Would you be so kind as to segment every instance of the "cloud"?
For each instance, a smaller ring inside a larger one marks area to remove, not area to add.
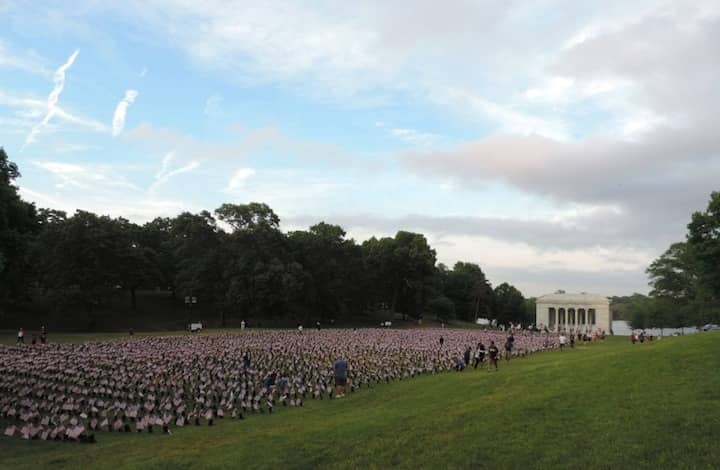
[[[381,121],[376,121],[375,126],[384,130],[389,135],[415,147],[427,147],[441,143],[444,139],[440,135],[424,132],[411,128],[390,127]]]
[[[45,125],[47,124],[57,111],[57,103],[65,83],[65,73],[72,65],[76,59],[79,53],[79,50],[75,50],[65,63],[56,70],[53,78],[54,86],[47,99],[47,112],[43,120],[35,126],[32,129],[26,138],[25,142],[21,150],[29,144],[34,142],[37,136]]]
[[[605,220],[614,222],[603,209],[596,209],[597,214],[580,215],[561,221],[538,219],[521,220],[483,217],[411,215],[400,217],[390,217],[368,214],[354,214],[282,216],[283,229],[303,229],[321,220],[342,226],[350,236],[361,241],[373,236],[393,236],[399,230],[413,231],[425,234],[429,242],[438,252],[438,261],[450,266],[459,260],[479,263],[494,285],[507,281],[517,286],[526,295],[540,295],[562,288],[573,291],[596,291],[606,294],[621,294],[647,291],[647,281],[643,271],[654,255],[653,251],[646,246],[629,246],[622,238],[621,230],[596,223]]]
[[[691,212],[705,207],[709,193],[717,188],[717,176],[720,172],[720,137],[709,122],[706,126],[687,129],[660,128],[646,134],[641,141],[629,141],[606,138],[593,138],[567,144],[540,137],[503,136],[469,142],[449,151],[408,152],[401,156],[406,168],[422,176],[443,181],[449,179],[461,187],[483,186],[489,182],[499,182],[531,196],[546,198],[558,204],[574,204],[615,208],[589,228],[598,234],[610,229],[617,230],[615,238],[627,244],[645,244],[659,250],[674,240],[681,239]],[[577,236],[594,238],[593,234],[578,232]],[[532,233],[537,233],[537,227],[529,227]],[[563,240],[566,245],[572,240]]]
[[[323,8],[294,2],[270,1],[257,5],[212,0],[201,5],[179,0],[151,0],[131,3],[120,14],[180,48],[196,64],[244,82],[268,82],[287,86],[293,90],[322,100],[337,99],[346,106],[359,102],[378,103],[396,99],[395,93],[407,94],[413,99],[441,105],[456,112],[472,114],[472,118],[528,133],[557,136],[566,134],[557,122],[541,123],[548,117],[535,115],[508,102],[513,93],[498,93],[489,97],[485,90],[499,80],[492,77],[518,72],[518,63],[527,69],[535,68],[543,42],[523,23],[538,7],[517,8],[512,1],[496,4],[461,2],[449,9],[429,0],[370,1],[338,8]],[[520,40],[508,41],[508,30],[521,34]],[[473,107],[466,107],[465,96],[472,96]],[[564,24],[557,31],[571,29]]]
[[[17,52],[10,50],[6,43],[0,40],[0,68],[5,68],[19,70],[38,75],[46,76],[51,73],[46,66],[46,60],[37,54],[31,51],[27,51],[21,54]],[[0,4],[0,12],[2,12],[2,4]]]
[[[38,125],[38,120],[47,114],[47,102],[41,98],[25,93],[7,92],[0,89],[0,105],[13,109],[13,115],[1,118],[3,123],[2,131],[6,133],[26,134]],[[99,121],[66,110],[56,105],[53,114],[54,120],[97,132],[104,133],[108,132],[107,126]],[[45,134],[59,131],[61,127],[49,121],[41,128]]]
[[[48,172],[58,181],[55,185],[55,188],[62,189],[69,187],[76,189],[92,191],[103,190],[109,188],[122,190],[125,195],[128,190],[139,192],[142,191],[138,186],[130,182],[125,178],[116,174],[117,170],[111,167],[93,164],[73,164],[64,162],[48,161],[33,161],[32,165]]]
[[[148,198],[144,192],[125,192],[122,197],[107,188],[86,190],[79,188],[73,188],[72,197],[66,197],[61,190],[50,194],[44,191],[38,191],[20,184],[20,192],[24,200],[34,202],[40,207],[50,207],[54,209],[63,210],[71,214],[78,209],[90,211],[99,214],[115,217],[123,217],[138,223],[142,223],[152,220],[157,217],[173,217],[184,211],[197,212],[202,209],[193,204],[178,200],[169,200]],[[83,197],[76,197],[79,193]]]
[[[168,182],[172,178],[181,174],[191,172],[200,166],[200,162],[195,160],[177,168],[171,170],[171,165],[175,157],[175,151],[169,152],[163,157],[162,161],[161,168],[155,176],[155,180],[148,189],[148,193],[152,196],[154,196],[158,188]]]
[[[204,110],[205,115],[210,118],[218,118],[223,116],[224,112],[222,107],[223,101],[222,95],[216,93],[207,98]]]
[[[243,128],[237,125],[231,126],[228,143],[219,143],[197,139],[191,135],[172,129],[156,127],[148,123],[144,123],[127,131],[126,136],[132,141],[159,152],[165,152],[169,148],[173,148],[177,156],[189,160],[237,161],[261,151],[272,151],[308,165],[316,164],[328,168],[358,168],[376,164],[371,158],[363,158],[336,145],[320,141],[295,138],[285,134],[275,127]]]
[[[114,114],[112,125],[112,135],[115,137],[119,135],[123,130],[125,125],[126,115],[129,107],[138,96],[138,91],[130,89],[126,91],[124,97],[117,105]]]
[[[634,245],[635,249],[644,248],[648,244],[633,239],[628,242],[626,235],[620,227],[627,222],[625,215],[611,207],[590,207],[570,212],[549,214],[544,217],[520,218],[477,216],[414,214],[390,217],[377,214],[363,214],[305,215],[284,219],[294,225],[307,226],[318,220],[325,218],[348,229],[394,234],[397,230],[411,230],[436,234],[438,238],[453,237],[485,237],[510,243],[523,243],[542,251],[549,251],[565,249],[579,250],[607,246]]]
[[[256,173],[254,169],[250,168],[240,168],[234,173],[232,177],[223,191],[227,193],[233,193],[242,188],[247,180],[248,178],[252,177]]]

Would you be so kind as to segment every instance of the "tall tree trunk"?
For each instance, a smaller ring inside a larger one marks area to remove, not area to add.
[[[131,307],[133,311],[136,311],[137,309],[136,294],[136,290],[133,286],[130,290],[131,298]]]
[[[391,311],[394,313],[395,312],[398,298],[398,291],[397,286],[393,291],[393,293],[391,305]]]

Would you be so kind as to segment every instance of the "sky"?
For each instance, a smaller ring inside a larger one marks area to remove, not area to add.
[[[71,213],[78,209],[128,218],[138,223],[187,211],[213,210],[223,203],[266,202],[280,216],[283,230],[304,229],[320,221],[341,225],[357,242],[407,229],[425,234],[441,262],[451,266],[458,260],[479,263],[494,286],[508,281],[530,297],[560,290],[618,295],[649,291],[645,268],[673,242],[683,240],[692,211],[704,210],[712,190],[720,190],[720,86],[720,2],[712,1],[534,1],[408,0],[348,2],[272,0],[256,1],[184,0],[68,1],[0,0],[0,144],[21,169],[20,190],[25,200]]]

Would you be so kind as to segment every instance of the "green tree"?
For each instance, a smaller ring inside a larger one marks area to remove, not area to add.
[[[267,205],[259,203],[241,204],[224,204],[215,212],[220,220],[230,225],[233,229],[224,244],[224,258],[225,266],[222,272],[224,285],[226,285],[223,305],[257,319],[266,318],[276,318],[294,310],[305,286],[306,276],[302,266],[293,259],[288,239],[279,229],[280,218]]]
[[[687,243],[690,254],[697,269],[700,290],[698,294],[705,298],[715,301],[720,301],[720,192],[712,192],[707,208],[704,212],[696,212],[692,214],[691,221],[688,225]]]
[[[143,229],[123,218],[114,219],[112,227],[118,244],[116,252],[118,263],[115,267],[120,287],[130,295],[131,307],[133,311],[137,310],[137,290],[141,288],[155,288],[164,277],[158,264],[157,253],[150,247],[144,244]]]
[[[645,298],[632,304],[628,310],[630,318],[629,322],[632,329],[644,329],[650,326],[650,322],[651,312],[653,308],[653,299]]]
[[[22,200],[14,183],[16,179],[21,176],[16,164],[10,161],[4,149],[0,146],[0,313],[6,308],[28,299],[27,288],[31,284],[32,272],[28,259],[30,244],[38,229],[35,206]]]
[[[175,281],[177,273],[176,261],[174,255],[172,230],[173,228],[173,221],[169,218],[157,218],[144,224],[140,229],[138,236],[141,245],[147,250],[147,254],[153,264],[157,270],[159,277],[156,281],[156,285],[169,290],[175,295]]]
[[[225,318],[226,300],[225,296],[228,288],[224,274],[227,265],[230,261],[229,255],[224,250],[224,243],[225,235],[217,226],[216,219],[207,211],[202,211],[198,214],[183,213],[171,220],[170,238],[169,245],[172,251],[172,256],[175,261],[175,277],[174,284],[181,297],[196,297],[203,306],[217,311],[223,324]],[[189,311],[187,321],[191,320]]]
[[[428,309],[438,320],[447,321],[455,318],[455,306],[453,302],[448,297],[444,296],[439,296],[432,299],[428,304]]]
[[[417,318],[421,317],[427,301],[426,293],[427,285],[432,281],[432,277],[435,271],[436,253],[429,245],[424,235],[400,230],[395,237],[394,263],[395,268],[393,305],[402,313]]]
[[[359,246],[351,239],[345,239],[346,233],[340,226],[320,222],[306,231],[298,231],[288,234],[294,258],[302,267],[306,275],[302,297],[304,308],[302,319],[307,322],[311,314],[319,316],[324,321],[352,313],[360,313],[364,306],[362,301],[363,293],[361,289],[362,275],[362,254]]]
[[[219,220],[229,224],[235,230],[252,230],[263,227],[268,228],[275,229],[279,228],[280,219],[269,206],[263,203],[252,202],[248,204],[222,204],[215,212]]]
[[[123,257],[127,249],[119,235],[118,222],[106,216],[100,216],[79,210],[72,217],[65,219],[59,218],[45,225],[34,246],[34,258],[40,274],[39,279],[42,286],[54,291],[61,308],[67,305],[80,305],[87,314],[89,330],[94,328],[97,308],[112,296],[117,287],[121,287],[122,279],[119,268],[125,261]]]
[[[524,297],[520,291],[513,286],[507,283],[503,283],[494,288],[494,309],[495,317],[499,324],[520,323],[528,324],[527,317],[527,310]]]
[[[525,299],[525,319],[522,324],[535,324],[536,320],[536,298],[531,297]]]
[[[378,308],[386,307],[395,312],[397,299],[396,288],[398,276],[394,258],[396,243],[395,239],[389,237],[379,238],[371,237],[362,244],[363,268],[365,274],[364,281],[366,288],[366,294],[367,308],[374,310]]]
[[[493,310],[494,298],[494,292],[482,269],[478,265],[473,263],[457,262],[449,273],[445,287],[445,294],[454,304],[457,317],[465,321],[473,321],[477,318],[494,318]]]
[[[649,277],[652,288],[650,295],[655,296],[688,301],[695,298],[696,294],[697,274],[694,260],[688,251],[688,244],[681,242],[671,244],[669,249],[658,258],[652,262],[646,271]]]

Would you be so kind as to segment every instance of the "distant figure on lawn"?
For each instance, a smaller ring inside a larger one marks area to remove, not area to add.
[[[336,387],[336,393],[335,398],[341,398],[345,396],[345,388],[347,381],[347,362],[343,355],[341,355],[340,358],[335,361],[334,366],[335,383]]]
[[[41,328],[40,335],[39,340],[40,338],[40,344],[47,344],[47,332],[45,326],[42,326]]]
[[[499,351],[494,341],[491,340],[490,345],[488,349],[488,354],[489,358],[488,363],[488,370],[489,372],[493,364],[497,372],[498,368]]]
[[[635,344],[637,340],[637,338],[634,332],[635,331],[631,331],[630,337],[629,337],[632,344]]]
[[[506,361],[510,361],[514,344],[514,336],[512,332],[508,335],[504,346],[505,352],[505,357]]]
[[[17,337],[17,344],[25,344],[24,335],[24,330],[22,327],[18,330]]]
[[[244,369],[248,370],[251,366],[251,358],[250,353],[251,352],[247,351],[243,354],[242,358],[243,364]]]
[[[567,338],[564,333],[561,333],[558,339],[560,347],[560,350],[563,351],[565,347],[567,340]]]

